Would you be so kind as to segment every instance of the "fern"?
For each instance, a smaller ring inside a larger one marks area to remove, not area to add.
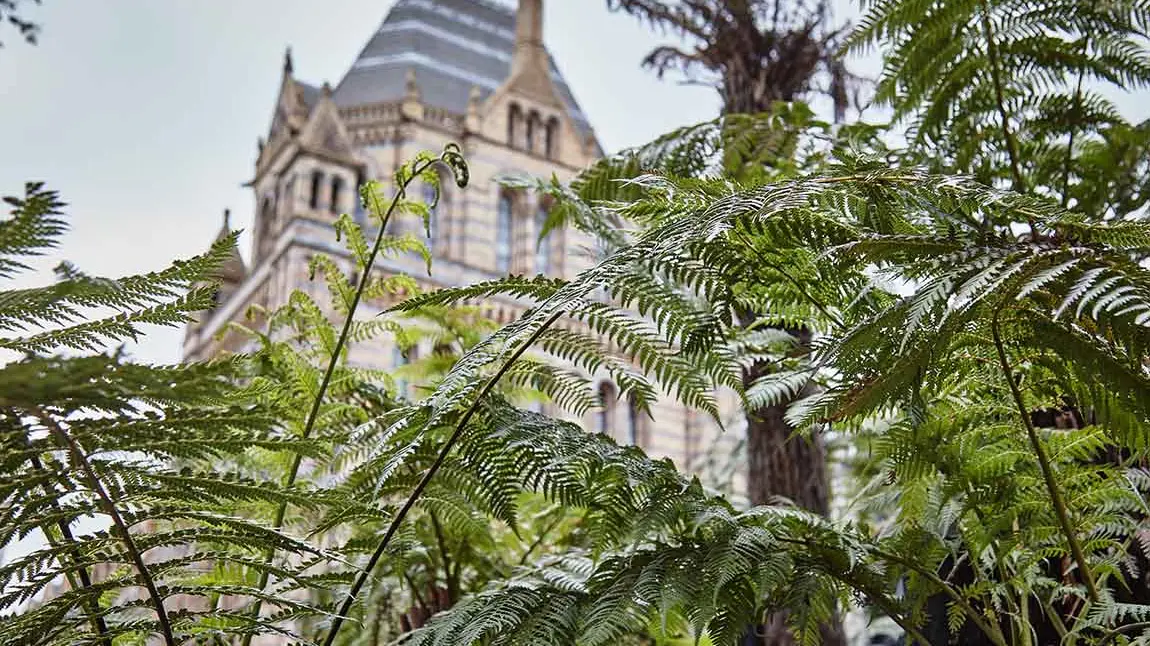
[[[233,577],[200,577],[191,573],[229,563],[251,564],[255,553],[270,546],[308,559],[322,555],[314,546],[233,514],[236,504],[274,504],[287,499],[309,507],[323,503],[323,496],[305,489],[277,487],[265,481],[230,479],[212,463],[249,446],[304,455],[317,453],[317,447],[285,437],[276,431],[273,410],[248,403],[259,385],[237,390],[234,383],[246,370],[242,360],[164,368],[128,363],[121,352],[61,357],[43,353],[63,348],[95,351],[107,343],[135,338],[141,323],[176,325],[204,306],[209,292],[192,286],[211,281],[235,237],[220,241],[209,253],[161,271],[112,281],[88,276],[65,264],[58,272],[62,280],[51,286],[0,293],[0,318],[6,331],[31,334],[7,337],[2,345],[29,353],[0,369],[4,478],[0,490],[4,508],[0,545],[42,535],[43,545],[0,566],[0,608],[24,610],[5,620],[4,644],[111,642],[122,637],[143,639],[155,635],[173,645],[223,627],[240,632],[278,632],[267,623],[214,613],[208,604],[185,605],[189,599],[268,598],[285,614],[315,613],[314,607],[278,598],[303,585],[316,585],[299,569],[274,567],[285,583],[268,595]],[[7,200],[16,208],[3,225],[2,255],[7,278],[28,267],[19,259],[52,248],[65,228],[55,195],[31,184],[25,198]],[[85,320],[93,307],[114,309],[110,317]],[[196,552],[164,553],[167,547],[197,544]],[[46,323],[57,328],[46,332],[33,331]],[[61,578],[69,584],[57,591]]]
[[[1008,181],[1016,191],[1034,191],[1060,196],[1065,206],[1073,193],[1072,180],[1089,176],[1088,151],[1108,144],[1128,128],[1111,101],[1084,84],[1107,85],[1133,91],[1150,83],[1150,61],[1140,41],[1150,23],[1150,15],[1140,2],[1115,2],[961,0],[942,3],[903,0],[864,4],[864,16],[847,42],[847,50],[881,47],[885,64],[875,99],[892,107],[897,120],[909,126],[914,146],[935,162],[975,175],[984,182]],[[1080,201],[1079,207],[1098,208],[1103,204]]]

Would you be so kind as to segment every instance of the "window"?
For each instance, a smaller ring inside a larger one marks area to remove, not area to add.
[[[437,234],[438,224],[438,206],[436,203],[436,188],[430,184],[424,184],[422,187],[422,201],[427,205],[430,210],[428,242],[428,247],[434,250]]]
[[[546,236],[539,235],[543,232],[548,216],[548,209],[546,205],[541,205],[536,214],[536,233],[538,238],[535,262],[535,269],[537,274],[549,274],[551,271],[551,250],[552,243],[550,233]]]
[[[362,227],[366,228],[367,220],[367,214],[361,196],[361,191],[366,181],[362,172],[357,173],[356,184],[356,195],[354,201],[354,207],[353,216],[356,223]]]
[[[279,204],[281,212],[286,212],[289,216],[295,209],[296,189],[296,179],[294,174],[288,181],[285,188],[283,198]]]
[[[500,273],[510,272],[512,252],[513,199],[508,193],[502,193],[499,199],[497,217],[496,246],[495,252],[496,256],[496,271]]]
[[[334,175],[331,180],[331,189],[329,209],[332,214],[338,214],[340,210],[340,201],[343,184],[343,178]]]
[[[522,128],[523,114],[519,105],[513,103],[510,107],[508,121],[508,145],[512,147],[519,147],[520,132]]]
[[[638,404],[633,394],[628,396],[628,438],[630,445],[639,446],[640,442],[640,429],[641,419]]]
[[[314,171],[312,175],[311,186],[311,190],[309,202],[309,206],[312,210],[318,208],[320,192],[323,181],[323,173],[319,171]]]
[[[409,364],[415,352],[415,348],[410,348],[406,351],[401,347],[397,340],[393,348],[393,354],[392,367],[394,372]],[[407,397],[409,383],[405,380],[397,377],[395,381],[396,385],[397,395],[401,397]]]
[[[536,139],[539,128],[540,120],[538,113],[534,111],[530,112],[526,122],[526,140],[525,145],[526,149],[532,152],[536,151]]]
[[[545,146],[544,153],[547,158],[555,158],[557,150],[559,123],[558,118],[552,117],[548,121],[545,130]]]
[[[272,243],[272,239],[275,215],[275,204],[270,196],[265,196],[262,203],[258,225],[257,246],[257,252],[260,259],[266,256]]]
[[[617,395],[614,385],[609,382],[605,381],[600,383],[598,390],[600,401],[597,423],[597,432],[608,436],[612,435],[613,425]]]

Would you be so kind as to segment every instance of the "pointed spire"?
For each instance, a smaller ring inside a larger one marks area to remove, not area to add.
[[[467,129],[476,132],[480,130],[481,115],[482,93],[481,89],[477,86],[473,85],[470,90],[465,123]]]
[[[545,104],[562,106],[552,81],[550,61],[543,42],[543,0],[519,0],[518,9],[516,16],[516,38],[510,76],[508,80],[511,90]]]
[[[220,268],[220,277],[225,283],[237,285],[242,282],[246,274],[246,267],[237,247],[233,245],[228,257]],[[230,209],[225,209],[223,213],[223,221],[221,229],[216,238],[217,242],[232,234],[230,218]]]
[[[401,112],[407,118],[414,121],[421,121],[424,116],[424,111],[422,103],[415,70],[414,68],[409,68],[406,73],[405,88],[405,95],[401,105]]]
[[[414,68],[409,68],[406,73],[405,82],[405,97],[406,99],[418,101],[420,98],[420,94],[416,76],[416,72]]]
[[[516,45],[527,43],[542,45],[543,41],[543,7],[542,0],[519,0],[516,19]]]
[[[291,50],[291,46],[288,46],[285,51],[283,67],[283,71],[285,75],[290,76],[292,75],[294,68]]]
[[[216,238],[217,241],[222,239],[231,233],[230,214],[230,209],[225,208],[223,214],[223,219],[222,226]]]
[[[526,68],[537,65],[541,62],[546,62],[546,55],[543,43],[543,0],[519,0],[516,18],[516,39],[512,70],[513,76],[523,72]]]

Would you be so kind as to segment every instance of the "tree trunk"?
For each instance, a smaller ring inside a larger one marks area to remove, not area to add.
[[[806,510],[825,516],[830,513],[830,487],[826,466],[826,451],[821,436],[794,434],[794,429],[784,420],[789,401],[746,412],[747,434],[748,497],[753,505],[779,504],[782,498]],[[767,622],[756,630],[757,635],[750,643],[763,646],[792,646],[796,641],[786,625],[786,612],[776,612],[769,617]],[[821,628],[823,644],[827,646],[844,646],[846,639],[838,617]],[[743,372],[743,385],[748,388],[755,380],[769,373],[769,366],[759,362]],[[811,332],[805,328],[786,330],[795,337],[798,351],[805,353],[811,344]],[[741,322],[745,328],[753,322],[754,316],[746,315]]]

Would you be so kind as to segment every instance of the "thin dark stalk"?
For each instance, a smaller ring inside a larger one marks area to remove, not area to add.
[[[409,574],[405,573],[403,575],[404,579],[412,589],[412,594],[420,608],[429,616],[432,614],[429,606],[420,592],[418,587]]]
[[[910,559],[905,559],[894,554],[877,549],[872,548],[871,551],[878,556],[908,568],[926,578],[942,590],[954,603],[960,607],[977,627],[997,646],[1008,646],[1005,638],[997,625],[988,623],[968,601],[935,573]]]
[[[1079,569],[1091,600],[1097,602],[1099,595],[1092,573],[1089,568],[1082,546],[1070,520],[1068,510],[1056,481],[1054,472],[1044,447],[1032,423],[1021,394],[1012,372],[999,331],[997,311],[992,321],[992,335],[1003,373],[1008,383],[1015,403],[1030,443],[1038,461],[1042,475],[1057,517]]]
[[[111,519],[114,529],[137,570],[137,575],[148,593],[157,616],[161,631],[168,646],[177,646],[168,616],[163,603],[163,599],[147,566],[128,529],[127,525],[111,497],[95,473],[82,448],[54,418],[45,411],[34,407],[31,411],[66,448],[74,465],[82,474],[88,485],[97,496],[105,514]]]
[[[542,335],[564,313],[558,310],[538,328],[512,355],[487,382],[460,419],[451,435],[441,449],[435,461],[417,485],[391,522],[376,550],[354,582],[345,600],[334,619],[323,646],[332,646],[345,619],[349,614],[359,592],[369,577],[405,518],[420,496],[434,477],[484,399],[512,366]]]
[[[879,595],[868,595],[869,599],[900,627],[902,628],[907,635],[923,646],[927,646],[931,643],[919,630],[902,617],[894,607]]]
[[[434,513],[429,513],[430,518],[436,538],[438,547],[440,551],[445,574],[445,581],[448,592],[449,601],[452,605],[456,601],[458,593],[456,582],[452,573],[452,564],[441,525]]]
[[[435,162],[430,161],[422,166],[415,168],[399,187],[385,213],[348,310],[340,333],[316,395],[313,402],[300,437],[307,440],[313,431],[320,409],[350,332],[354,319],[354,315],[371,276],[371,269],[382,246],[388,224],[408,185]],[[302,464],[302,455],[296,454],[285,478],[284,487],[292,487],[296,481]],[[283,527],[288,504],[286,500],[278,505],[272,527],[278,532]],[[270,579],[270,573],[266,568],[261,574],[256,587],[260,592],[264,590]],[[256,599],[251,612],[254,618],[258,618],[262,605],[262,600]],[[381,206],[374,191],[371,191],[372,209],[379,213]],[[270,548],[265,557],[265,563],[269,565],[274,557],[274,548]],[[250,646],[253,634],[249,633],[244,636],[243,646]]]
[[[978,624],[997,646],[1008,646],[999,631],[991,632],[978,616],[973,615],[974,610],[965,599],[956,593],[943,581],[932,572],[915,563],[877,549],[871,549],[874,554],[905,566],[916,571],[929,578],[938,585],[961,606],[971,614],[974,621]],[[888,603],[883,595],[856,585],[855,582],[846,577],[827,572],[833,577],[855,588],[881,609],[910,636],[925,645],[931,643],[920,632],[904,619],[900,617],[896,609]],[[775,539],[781,542],[810,548],[810,542],[802,540],[785,538],[780,536]]]
[[[1091,601],[1087,601],[1074,618],[1075,620],[1068,632],[1065,639],[1065,646],[1075,646],[1078,635],[1081,629],[1080,624],[1087,619],[1090,614],[1091,605]],[[1119,548],[1121,553],[1126,553],[1135,540],[1135,535],[1129,535]],[[1097,582],[1098,586],[1105,586],[1108,577],[1110,576],[1111,570],[1107,570],[1102,572]]]
[[[519,563],[520,566],[526,565],[527,560],[531,555],[543,542],[546,538],[563,520],[564,516],[561,514],[542,531],[528,548],[521,556]]]
[[[108,629],[100,609],[99,598],[87,597],[84,602],[86,612],[95,632],[99,637],[99,642],[105,646],[112,646],[112,642],[108,634]],[[75,575],[70,571],[65,575],[73,589],[81,589],[88,590],[92,588],[92,582],[87,568],[79,564],[79,555],[74,551],[71,557],[78,560],[73,564],[76,570]],[[65,544],[74,546],[77,542],[66,521],[61,520],[57,522],[57,528]],[[30,458],[30,462],[36,471],[43,473],[45,469],[37,456],[33,454]],[[55,548],[59,542],[52,533],[45,531],[48,542]],[[57,492],[53,490],[45,482],[44,489],[48,496],[56,496]],[[59,505],[54,501],[48,504],[52,509],[59,509]]]
[[[1055,629],[1061,639],[1065,639],[1068,634],[1067,628],[1061,618],[1051,605],[1049,600],[1042,603],[1043,612]]]
[[[1150,622],[1139,622],[1122,626],[1110,631],[1098,642],[1099,646],[1103,646],[1124,633],[1139,630],[1144,630],[1150,628]]]
[[[1063,164],[1062,189],[1061,206],[1066,209],[1069,199],[1069,183],[1073,158],[1073,148],[1077,132],[1076,124],[1081,110],[1082,89],[1086,67],[1084,63],[1079,70],[1072,107],[1069,138]],[[1089,46],[1089,34],[1084,34],[1083,39],[1082,55],[1085,59]],[[1093,2],[1090,8],[1093,9]]]
[[[1021,171],[1020,160],[1021,156],[1016,138],[1010,127],[1010,116],[1007,110],[1002,83],[1002,72],[998,54],[998,48],[990,18],[990,9],[987,0],[981,0],[982,18],[981,22],[984,36],[987,41],[987,49],[997,108],[1000,115],[1002,131],[1007,147],[1007,151],[1009,156],[1014,190],[1019,193],[1026,193],[1028,189]],[[1033,231],[1033,220],[1031,226]]]

